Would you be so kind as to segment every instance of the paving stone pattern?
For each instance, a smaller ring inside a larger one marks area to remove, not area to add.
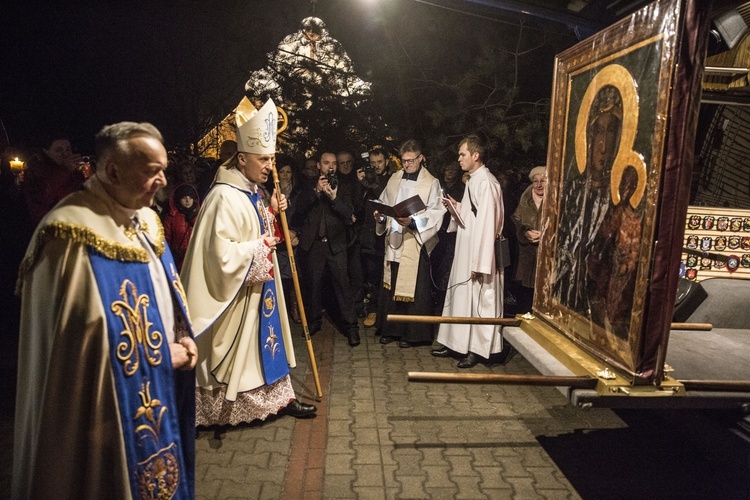
[[[381,345],[370,329],[364,334],[361,346],[351,349],[344,338],[328,325],[313,338],[319,370],[325,372],[324,403],[328,413],[314,418],[314,424],[326,434],[319,477],[288,477],[286,464],[290,462],[293,439],[309,440],[311,436],[295,434],[295,426],[311,426],[310,421],[275,416],[265,422],[232,428],[201,430],[197,445],[197,494],[199,498],[279,498],[286,482],[306,485],[296,490],[305,498],[419,499],[424,498],[576,498],[580,497],[536,439],[536,434],[565,433],[590,426],[617,428],[626,425],[609,410],[577,410],[569,408],[564,397],[555,388],[541,388],[476,385],[410,383],[407,379],[407,371],[458,371],[455,360],[431,357],[429,347],[399,348],[396,343]],[[293,382],[302,399],[310,402],[315,388],[302,378],[309,365],[303,340],[295,347],[300,365],[294,372]],[[479,365],[470,371],[477,373],[537,373],[521,356],[515,356],[505,365]]]
[[[431,357],[429,347],[402,349],[395,343],[381,346],[371,330],[365,330],[360,347],[353,348],[327,323],[313,339],[324,397],[317,403],[319,414],[315,419],[299,420],[284,416],[237,427],[200,429],[197,439],[196,491],[198,499],[427,499],[445,499],[704,498],[750,498],[750,438],[736,426],[738,416],[735,412],[582,410],[572,407],[555,388],[476,384],[408,383],[408,371],[459,372],[455,360]],[[13,392],[4,390],[0,410],[0,488],[0,499],[9,497],[12,453]],[[315,387],[300,327],[294,341],[299,365],[291,376],[299,399],[314,403]],[[469,372],[531,374],[537,371],[518,354],[503,365],[478,365]],[[5,367],[12,382],[15,363]]]

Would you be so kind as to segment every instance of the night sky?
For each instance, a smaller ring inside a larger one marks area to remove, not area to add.
[[[47,132],[58,129],[71,135],[75,149],[84,154],[90,153],[93,136],[103,125],[123,120],[150,121],[163,131],[168,145],[187,142],[200,115],[222,118],[241,98],[248,73],[261,67],[283,37],[299,28],[300,21],[313,13],[309,0],[247,0],[230,2],[102,2],[68,5],[62,2],[28,3],[4,2],[0,9],[0,46],[4,65],[0,77],[0,115],[12,144],[28,147],[37,146]],[[359,75],[366,80],[378,80],[369,62],[381,57],[383,32],[397,25],[408,27],[394,34],[413,46],[414,52],[423,64],[445,64],[447,72],[470,61],[460,55],[471,51],[478,30],[486,33],[513,28],[516,18],[493,12],[502,22],[466,15],[408,0],[319,0],[314,14],[324,20],[331,35],[342,43],[352,59]],[[554,52],[549,49],[522,74],[522,81],[534,82],[538,94],[549,96]],[[566,28],[558,26],[554,29],[564,34]],[[455,2],[458,7],[465,7],[465,2]]]

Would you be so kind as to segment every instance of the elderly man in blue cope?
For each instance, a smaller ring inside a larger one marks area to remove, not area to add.
[[[501,185],[484,164],[485,147],[477,136],[468,136],[459,145],[459,161],[462,170],[469,174],[461,204],[451,198],[444,203],[454,203],[463,222],[463,228],[453,219],[447,231],[457,230],[456,246],[442,316],[490,318],[503,317],[503,270],[496,267],[494,248],[495,237],[502,233],[504,212]],[[497,325],[440,324],[437,341],[444,346],[431,352],[436,357],[449,357],[455,352],[465,355],[458,363],[458,368],[470,368],[476,365],[481,358],[489,358],[490,354],[502,352],[503,340]]]
[[[196,395],[196,425],[232,425],[264,418],[281,410],[295,417],[314,416],[316,407],[296,400],[288,369],[296,365],[289,322],[275,249],[280,239],[274,236],[274,214],[286,208],[286,196],[277,201],[276,192],[271,196],[271,209],[265,208],[258,186],[266,182],[272,170],[277,132],[277,109],[271,99],[257,111],[247,98],[243,98],[236,111],[238,152],[220,167],[198,215],[183,266],[182,275],[194,325],[199,352]]]
[[[157,214],[149,208],[158,189],[166,185],[167,156],[160,133],[152,124],[125,122],[104,127],[96,137],[97,173],[85,183],[85,189],[67,196],[39,223],[22,265],[18,283],[22,304],[14,448],[12,498],[194,498],[194,369],[197,353],[184,300],[183,290]]]

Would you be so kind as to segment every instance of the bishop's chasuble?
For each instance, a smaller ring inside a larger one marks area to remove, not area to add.
[[[183,266],[182,275],[196,334],[199,356],[196,372],[197,425],[231,425],[265,418],[285,407],[295,398],[288,369],[296,365],[289,323],[276,255],[262,240],[266,232],[273,234],[273,216],[263,206],[257,187],[236,169],[221,166],[199,213]]]

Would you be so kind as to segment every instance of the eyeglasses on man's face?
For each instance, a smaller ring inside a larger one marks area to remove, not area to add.
[[[405,165],[411,165],[415,163],[421,156],[421,154],[417,156],[416,157],[407,159],[408,158],[402,158],[402,163]]]

